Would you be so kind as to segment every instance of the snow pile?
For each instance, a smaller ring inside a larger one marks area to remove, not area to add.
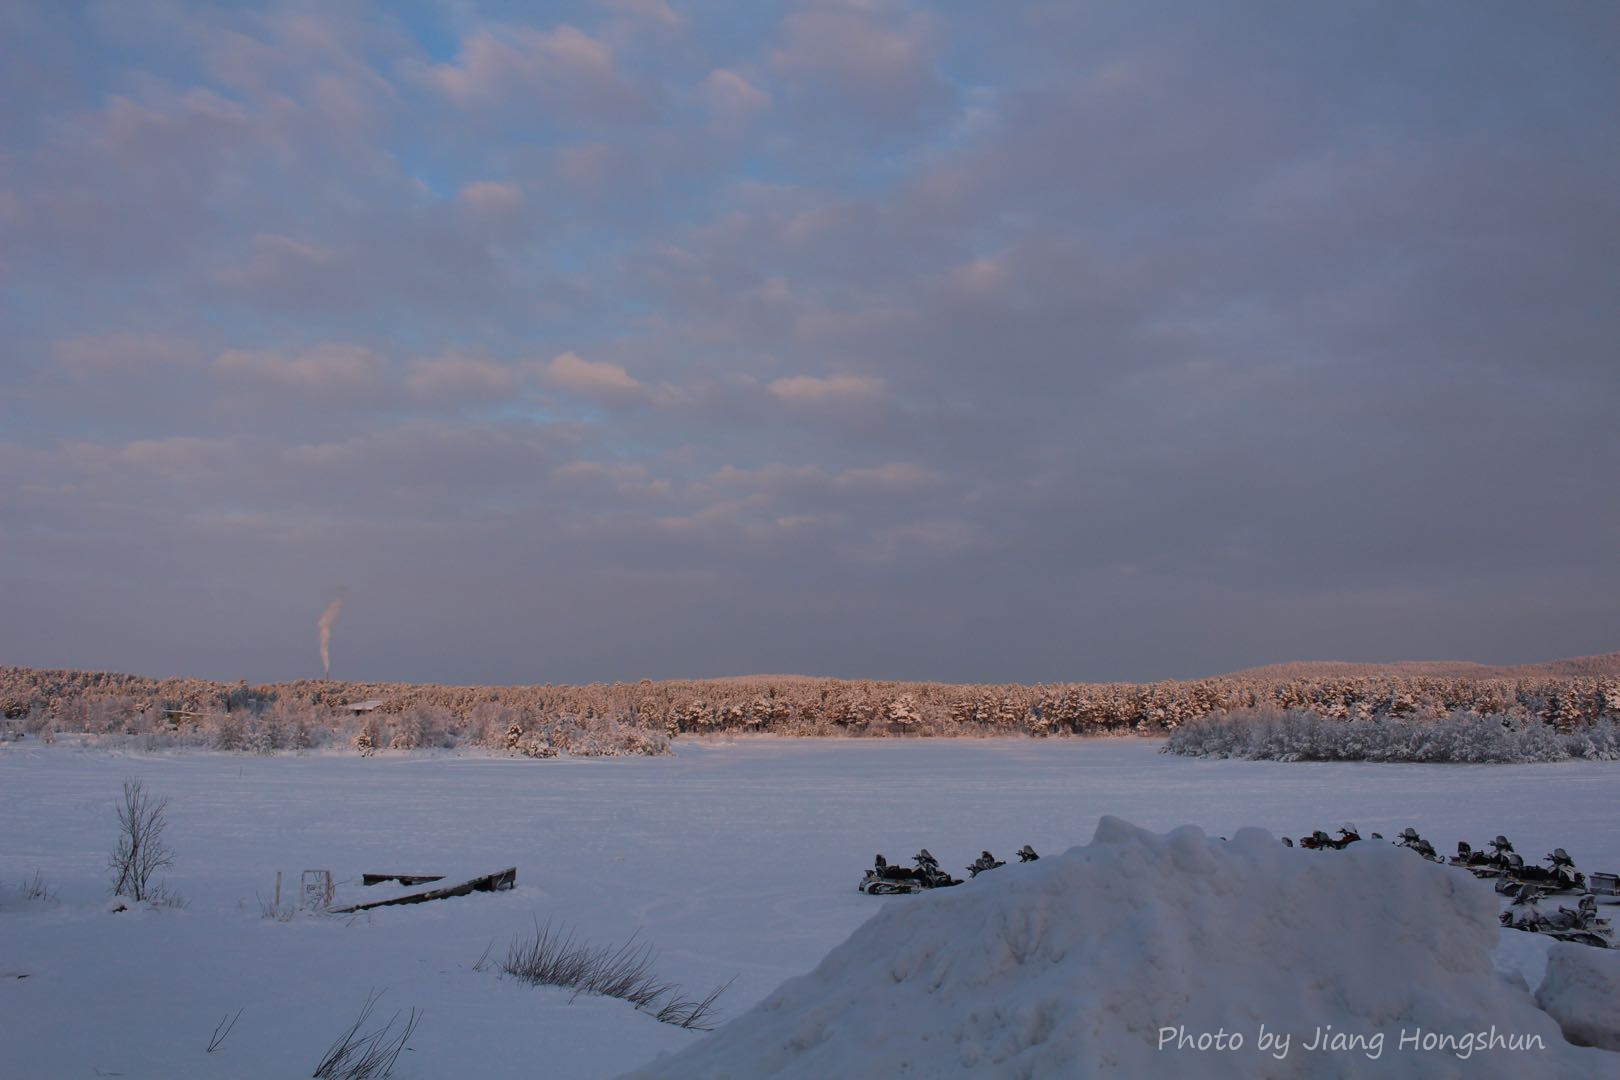
[[[1617,1065],[1608,1053],[1567,1045],[1554,1021],[1492,967],[1499,905],[1489,886],[1389,845],[1366,842],[1341,852],[1291,850],[1256,828],[1219,841],[1188,825],[1161,836],[1105,816],[1091,844],[1033,864],[1009,866],[957,888],[891,901],[813,971],[785,983],[757,1007],[689,1049],[628,1075],[633,1078],[1018,1077],[1129,1076],[1268,1077],[1593,1076]]]
[[[1604,950],[1560,941],[1548,951],[1546,975],[1537,992],[1537,1002],[1554,1017],[1570,1041],[1620,1052],[1620,951]]]

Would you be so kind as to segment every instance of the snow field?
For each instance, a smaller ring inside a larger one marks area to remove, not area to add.
[[[374,988],[387,988],[377,1015],[416,1006],[426,1014],[395,1076],[612,1077],[703,1037],[656,1022],[624,1003],[529,987],[471,967],[491,942],[498,957],[512,937],[549,918],[594,943],[622,943],[635,933],[658,949],[655,972],[697,995],[736,975],[720,1012],[734,1018],[816,964],[875,913],[931,901],[932,897],[867,898],[854,890],[874,851],[900,863],[926,845],[956,874],[984,847],[1005,858],[1026,841],[1049,857],[1085,841],[1108,813],[1161,833],[1191,820],[1214,838],[1253,824],[1295,837],[1347,821],[1389,836],[1411,823],[1442,848],[1506,832],[1529,859],[1564,845],[1585,869],[1619,869],[1620,763],[1447,766],[1206,761],[1161,755],[1149,740],[764,740],[680,741],[674,758],[539,761],[471,756],[140,756],[14,743],[0,757],[0,972],[29,974],[0,979],[0,1076],[43,1079],[118,1071],[129,1077],[279,1077],[306,1075]],[[264,920],[258,911],[280,868],[289,894],[301,869],[325,867],[346,883],[365,871],[486,871],[517,865],[517,889],[372,912],[354,919]],[[170,886],[189,900],[186,910],[105,914],[105,862],[115,837],[111,809],[128,774],[169,802]],[[1504,932],[1495,959],[1537,987],[1549,942]],[[57,896],[55,904],[23,902],[17,887],[37,869]],[[203,1051],[217,1021],[241,1007],[244,1015],[217,1054]],[[963,895],[1043,865],[1011,865],[950,892]],[[1328,860],[1353,852],[1294,854]]]

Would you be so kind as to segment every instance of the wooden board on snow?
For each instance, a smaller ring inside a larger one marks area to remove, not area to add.
[[[384,906],[420,903],[469,894],[476,891],[490,892],[508,890],[515,886],[516,867],[503,870],[462,881],[456,884],[396,896],[385,899],[329,908],[330,912],[339,914],[356,912]]]

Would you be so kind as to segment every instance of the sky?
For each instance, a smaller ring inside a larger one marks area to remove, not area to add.
[[[1612,3],[981,2],[977,0],[264,2],[9,0],[0,14],[0,664],[267,681],[321,675],[321,615],[328,610],[332,677],[475,683],[578,682],[773,673],[964,682],[1187,679],[1291,659],[1532,661],[1620,649],[1620,18]]]

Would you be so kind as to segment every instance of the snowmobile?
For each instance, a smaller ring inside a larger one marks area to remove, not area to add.
[[[1457,855],[1449,860],[1450,864],[1466,868],[1477,877],[1496,877],[1506,872],[1511,864],[1508,856],[1515,854],[1512,844],[1500,833],[1490,843],[1492,854],[1473,850],[1466,841],[1458,841]]]
[[[1038,861],[1040,857],[1030,845],[1026,844],[1016,852],[1021,863],[1026,862]]]
[[[996,859],[988,850],[981,851],[981,856],[967,867],[971,877],[976,877],[979,873],[1006,865],[1005,861]]]
[[[1616,947],[1616,938],[1609,920],[1597,917],[1596,897],[1590,894],[1582,897],[1575,910],[1561,905],[1553,914],[1541,912],[1537,905],[1544,895],[1536,886],[1526,884],[1518,893],[1510,907],[1501,913],[1500,920],[1504,927],[1529,932],[1545,934],[1556,939],[1603,948]]]
[[[1594,872],[1588,876],[1588,888],[1592,893],[1613,896],[1620,896],[1620,874]]]
[[[1438,862],[1444,861],[1435,851],[1432,845],[1418,834],[1414,827],[1407,826],[1399,835],[1398,846],[1406,847],[1414,851],[1429,861]]]
[[[1299,842],[1300,847],[1316,850],[1331,848],[1338,850],[1360,840],[1360,836],[1353,825],[1347,824],[1339,829],[1339,838],[1335,839],[1322,830],[1316,830],[1308,837],[1302,837]]]
[[[1505,857],[1507,865],[1496,885],[1496,891],[1511,896],[1532,885],[1544,893],[1586,891],[1587,877],[1575,869],[1574,862],[1563,848],[1557,848],[1544,858],[1550,867],[1526,865],[1517,853],[1508,853]]]
[[[892,895],[914,893],[927,889],[959,885],[962,881],[953,878],[940,867],[936,858],[925,847],[914,856],[915,868],[890,866],[882,854],[875,855],[874,868],[867,870],[857,889],[871,895]]]

